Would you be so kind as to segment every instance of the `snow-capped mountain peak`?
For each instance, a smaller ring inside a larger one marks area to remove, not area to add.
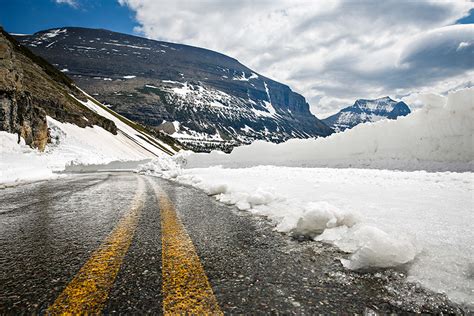
[[[343,131],[353,127],[361,123],[374,122],[383,119],[395,119],[399,116],[406,116],[411,112],[408,106],[402,101],[397,101],[392,99],[388,96],[372,100],[370,99],[359,99],[351,106],[344,108],[337,113],[323,120],[324,123],[331,127],[337,132]]]

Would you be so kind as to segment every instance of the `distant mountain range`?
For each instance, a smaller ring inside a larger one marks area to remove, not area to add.
[[[344,108],[337,113],[322,120],[325,123],[337,132],[340,132],[353,127],[359,124],[369,122],[374,122],[383,119],[395,119],[400,116],[405,116],[411,113],[410,108],[403,101],[396,101],[388,97],[371,100],[363,99],[358,100],[351,106]]]
[[[219,53],[201,48],[152,40],[105,30],[68,27],[43,31],[30,35],[16,37],[20,42],[70,76],[80,87],[103,103],[109,104],[112,109],[128,118],[156,129],[163,130],[177,138],[191,148],[200,151],[207,151],[214,148],[228,149],[235,145],[249,143],[257,139],[279,142],[292,138],[309,138],[329,135],[334,131],[310,113],[308,104],[303,96],[294,92],[287,86],[256,73],[234,59]]]

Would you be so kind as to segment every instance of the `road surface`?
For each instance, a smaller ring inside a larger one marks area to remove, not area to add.
[[[440,295],[429,293],[417,286],[404,282],[404,272],[391,270],[357,273],[344,270],[337,258],[345,255],[332,247],[308,240],[295,240],[275,232],[265,219],[259,219],[217,202],[198,190],[153,177],[124,172],[108,172],[70,175],[62,179],[14,187],[0,190],[0,313],[45,313],[56,314],[67,312],[156,314],[189,312],[198,313],[274,313],[293,314],[399,312],[407,311],[444,312],[459,312],[459,308]]]

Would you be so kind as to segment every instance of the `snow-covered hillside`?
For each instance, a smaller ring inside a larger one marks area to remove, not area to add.
[[[263,142],[235,149],[231,154],[214,153],[208,154],[179,154],[168,160],[156,160],[141,166],[141,172],[166,178],[199,188],[220,201],[269,220],[277,230],[294,236],[302,235],[335,245],[348,254],[339,260],[348,269],[360,270],[373,268],[400,267],[408,270],[409,281],[418,282],[432,290],[446,293],[448,297],[470,309],[474,309],[472,276],[474,264],[472,257],[474,234],[472,229],[474,176],[472,172],[473,148],[473,88],[451,93],[447,98],[431,95],[424,98],[424,108],[404,118],[360,126],[324,139],[291,141],[278,145]],[[371,169],[355,169],[354,165]],[[402,170],[381,170],[376,168],[397,169]]]
[[[17,135],[5,132],[0,132],[0,185],[10,185],[25,182],[55,178],[61,175],[55,172],[64,170],[66,166],[73,164],[104,164],[114,161],[140,161],[146,159],[165,157],[175,153],[175,149],[150,135],[133,127],[133,123],[110,111],[91,98],[86,102],[79,101],[96,113],[113,121],[117,125],[118,134],[114,135],[98,126],[82,128],[70,123],[62,123],[50,117],[47,118],[52,142],[47,145],[44,152],[32,149],[26,145],[22,138],[19,144]]]
[[[281,144],[275,144],[258,141],[250,145],[235,148],[231,154],[216,152],[209,154],[183,154],[182,158],[187,167],[203,167],[211,165],[221,165],[227,167],[242,167],[262,165],[275,165],[305,167],[345,167],[443,171],[472,171],[474,156],[473,130],[474,124],[474,87],[450,93],[448,98],[436,95],[425,95],[421,101],[425,106],[405,117],[401,117],[394,121],[382,121],[360,125],[341,133],[337,133],[325,138],[301,140],[294,139]]]

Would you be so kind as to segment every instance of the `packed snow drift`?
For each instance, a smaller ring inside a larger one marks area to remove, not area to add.
[[[474,119],[474,87],[450,93],[448,98],[436,95],[425,95],[421,101],[425,106],[405,117],[401,117],[393,121],[387,120],[359,125],[350,130],[324,138],[312,139],[293,139],[281,144],[268,143],[261,141],[257,141],[250,145],[235,148],[230,155],[215,151],[210,154],[187,153],[183,155],[182,159],[188,169],[216,165],[233,168],[263,165],[274,165],[304,167],[342,167],[442,171],[473,171],[474,147],[473,133]]]
[[[4,132],[0,132],[0,185],[2,186],[47,179],[51,179],[59,177],[58,171],[62,171],[69,165],[107,164],[113,161],[140,161],[146,159],[168,156],[167,152],[173,152],[172,148],[160,141],[135,129],[94,102],[90,100],[86,102],[81,102],[95,112],[114,121],[118,129],[118,134],[114,135],[98,126],[82,128],[70,123],[62,123],[50,117],[47,118],[51,137],[51,143],[47,145],[45,152],[32,149],[21,138],[19,144],[17,135]]]
[[[170,159],[155,160],[141,166],[140,172],[163,177],[199,188],[223,203],[234,205],[237,209],[268,218],[276,230],[295,236],[303,236],[334,244],[349,255],[339,258],[344,267],[354,270],[394,267],[401,267],[408,270],[409,280],[418,282],[433,290],[446,293],[453,300],[473,308],[474,283],[472,278],[474,263],[472,256],[474,235],[472,228],[474,179],[472,171],[473,147],[472,131],[474,106],[473,101],[474,88],[451,93],[448,98],[430,95],[424,98],[425,107],[410,115],[397,120],[366,124],[324,139],[308,140],[293,140],[279,145],[259,142],[235,150],[230,154],[214,152],[210,154],[181,153]],[[397,169],[403,170],[380,170],[376,168]]]

